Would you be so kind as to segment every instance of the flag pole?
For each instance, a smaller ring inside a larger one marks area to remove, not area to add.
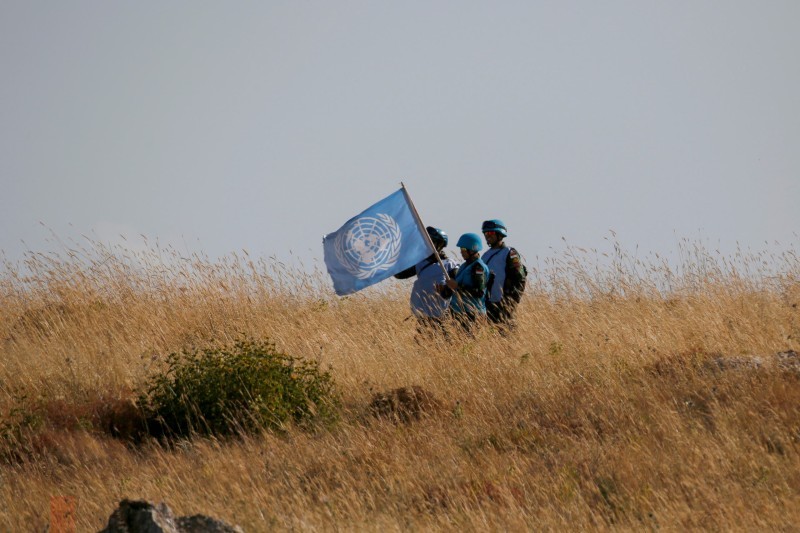
[[[421,232],[424,236],[433,251],[438,263],[442,270],[445,276],[445,279],[450,279],[449,274],[432,240],[425,227],[403,182],[401,180],[400,184],[408,204]]]

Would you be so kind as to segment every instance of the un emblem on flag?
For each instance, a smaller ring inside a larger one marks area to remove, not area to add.
[[[394,219],[387,214],[379,214],[375,217],[362,217],[354,220],[347,229],[341,232],[337,237],[335,249],[338,260],[352,274],[359,279],[368,279],[376,273],[387,270],[397,262],[401,246],[401,231]]]

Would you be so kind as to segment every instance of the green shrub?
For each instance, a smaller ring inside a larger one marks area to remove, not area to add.
[[[239,341],[231,347],[195,350],[171,354],[167,359],[167,372],[152,376],[136,402],[146,417],[150,433],[157,436],[184,437],[196,434],[221,436],[270,429],[283,429],[288,421],[304,424],[314,421],[330,422],[336,419],[339,401],[330,372],[320,370],[318,363],[306,361],[278,352],[274,344],[260,341]]]
[[[13,407],[6,413],[0,413],[0,463],[12,464],[20,462],[32,455],[34,451],[31,446],[31,440],[41,428],[43,424],[42,416],[37,411],[35,403],[29,400],[25,394],[13,397]]]

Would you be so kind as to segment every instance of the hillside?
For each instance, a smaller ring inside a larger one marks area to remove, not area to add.
[[[243,254],[215,262],[166,250],[139,252],[95,246],[59,255],[32,255],[24,266],[5,265],[0,278],[0,487],[0,530],[41,530],[48,524],[50,499],[61,494],[76,497],[78,531],[101,530],[118,501],[126,497],[168,502],[178,514],[205,513],[242,526],[246,530],[425,530],[667,528],[743,530],[792,528],[800,522],[800,356],[800,270],[798,255],[739,254],[724,258],[696,246],[684,248],[682,263],[673,267],[658,258],[635,259],[618,250],[609,257],[574,249],[531,266],[529,287],[519,311],[517,332],[505,338],[486,328],[475,337],[417,339],[407,306],[409,285],[393,281],[347,298],[334,297],[322,272],[309,273]],[[316,362],[330,371],[342,399],[340,421],[325,428],[286,427],[284,431],[221,439],[198,438],[170,443],[127,439],[123,426],[136,395],[149,377],[164,370],[166,355],[185,349],[230,345],[240,339],[272,340],[283,352]],[[369,407],[374,395],[416,384],[437,399],[438,407],[409,422],[375,417]]]

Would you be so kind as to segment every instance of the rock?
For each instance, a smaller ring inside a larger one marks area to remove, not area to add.
[[[792,349],[787,351],[777,353],[775,357],[778,368],[785,371],[791,371],[800,374],[800,355]]]
[[[144,501],[123,500],[110,517],[108,524],[100,533],[172,533],[178,531],[174,516],[170,508],[164,502],[157,505]]]
[[[742,371],[763,370],[778,370],[788,372],[792,372],[800,374],[800,355],[796,352],[792,350],[779,352],[771,356],[762,357],[753,355],[745,356],[717,356],[707,362],[707,367],[712,370],[717,371],[738,370]]]
[[[720,356],[713,358],[710,362],[711,368],[715,370],[756,370],[761,369],[764,365],[764,361],[762,358],[755,356],[729,356],[727,357]]]
[[[177,519],[178,531],[181,533],[242,533],[242,529],[237,526],[233,527],[222,521],[199,514],[186,517],[180,517]]]
[[[432,393],[418,386],[409,386],[395,389],[374,395],[369,407],[373,414],[379,417],[386,417],[398,422],[407,422],[420,419],[424,416],[430,415],[440,410],[442,406]]]
[[[187,517],[175,517],[171,509],[164,503],[155,504],[145,501],[126,500],[121,501],[118,507],[111,515],[107,526],[99,533],[242,533],[242,529],[238,526],[231,526],[220,520],[201,515],[195,515]]]

